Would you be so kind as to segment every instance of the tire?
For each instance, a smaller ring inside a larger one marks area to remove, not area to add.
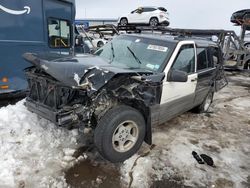
[[[120,162],[124,161],[133,155],[138,151],[142,144],[145,137],[146,130],[145,126],[145,122],[144,118],[140,112],[135,109],[128,106],[123,105],[119,105],[107,111],[105,115],[99,121],[94,133],[94,142],[100,154],[107,160],[114,163]]]
[[[97,44],[97,47],[100,48],[105,44],[101,41],[100,40]]]
[[[243,69],[248,70],[250,70],[250,60],[246,61],[248,62],[245,62]]]
[[[120,23],[119,22],[120,26],[127,26],[128,25],[128,21],[127,18],[121,18]]]
[[[204,113],[208,112],[209,108],[211,105],[213,101],[214,92],[213,91],[209,91],[208,95],[206,97],[202,103],[203,104],[201,104],[198,106],[194,108],[194,112],[199,113]]]
[[[154,27],[158,25],[159,23],[159,22],[158,18],[154,17],[150,19],[149,24],[150,26]]]

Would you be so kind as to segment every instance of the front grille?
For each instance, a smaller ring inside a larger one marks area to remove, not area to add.
[[[29,72],[25,72],[28,78],[29,90],[28,98],[39,103],[52,108],[55,109],[59,109],[63,106],[69,104],[72,99],[73,97],[74,99],[75,92],[72,88],[64,86],[59,82],[48,76],[44,75],[41,73],[37,74]]]

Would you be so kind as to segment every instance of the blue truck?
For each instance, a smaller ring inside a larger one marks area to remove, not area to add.
[[[76,37],[75,36],[74,22],[75,18],[75,0],[1,0],[0,5],[0,82],[0,99],[6,99],[6,97],[11,97],[24,96],[27,86],[27,82],[23,70],[30,65],[23,59],[22,55],[27,52],[38,53],[49,53],[69,55],[74,50]]]

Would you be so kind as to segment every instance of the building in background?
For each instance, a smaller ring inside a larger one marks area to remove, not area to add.
[[[75,20],[75,24],[80,25],[84,25],[85,28],[88,28],[90,26],[101,25],[108,24],[112,24],[116,25],[117,24],[117,20],[119,19],[106,18],[108,19],[94,18],[85,18],[83,19],[77,19]]]

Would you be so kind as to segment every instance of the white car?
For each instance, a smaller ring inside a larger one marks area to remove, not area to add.
[[[168,26],[169,24],[169,20],[168,13],[166,9],[162,7],[140,7],[138,8],[130,13],[130,14],[122,16],[118,19],[118,25],[123,26],[125,26],[129,24],[148,24],[151,26],[156,26],[160,24],[164,24]]]

